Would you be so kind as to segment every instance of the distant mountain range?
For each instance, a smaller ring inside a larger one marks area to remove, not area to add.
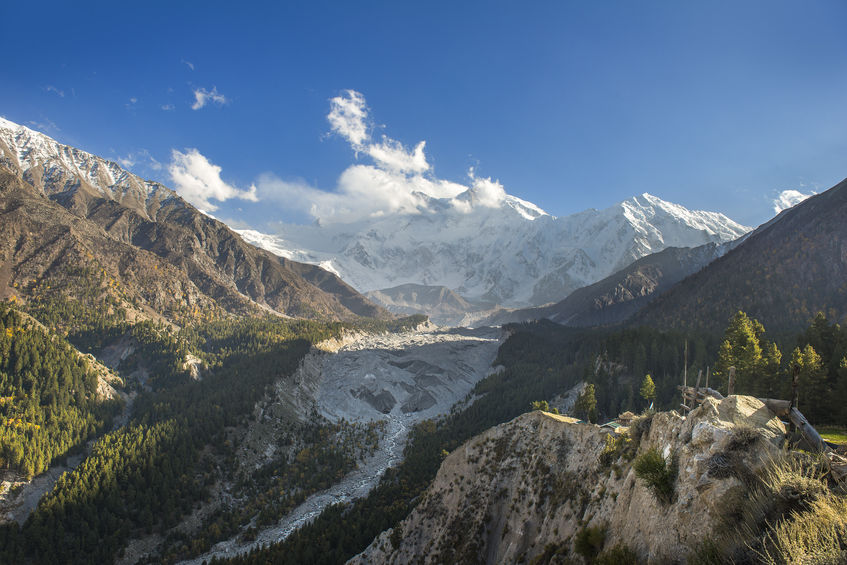
[[[790,335],[803,329],[817,312],[823,312],[832,322],[847,323],[847,211],[847,180],[829,190],[794,206],[739,240],[720,245],[710,244],[694,248],[669,248],[641,259],[600,281],[577,290],[555,304],[525,309],[497,309],[467,320],[473,325],[500,324],[546,318],[564,325],[578,327],[621,324],[648,325],[660,328],[698,329],[714,332],[722,331],[732,314],[741,309],[761,321],[772,334]]]
[[[275,312],[285,316],[344,319],[391,316],[385,309],[376,306],[335,275],[313,265],[294,262],[250,245],[224,224],[200,212],[163,185],[137,177],[115,163],[65,145],[24,127],[0,118],[0,298],[14,297],[24,301],[60,292],[78,298],[83,294],[108,294],[115,309],[126,309],[132,316],[174,319],[200,314]]]
[[[291,259],[318,264],[336,273],[362,292],[381,291],[408,284],[448,288],[476,306],[527,307],[558,301],[576,290],[617,272],[643,256],[671,247],[689,247],[733,241],[750,230],[716,212],[691,211],[648,194],[634,197],[604,210],[589,210],[566,217],[554,217],[532,204],[506,194],[498,201],[479,199],[472,188],[454,198],[421,197],[426,203],[417,213],[387,216],[357,223],[283,227],[276,236],[249,230],[239,232],[246,240]],[[421,312],[429,305],[421,302]],[[382,303],[391,308],[391,301]],[[411,307],[407,300],[403,307]]]

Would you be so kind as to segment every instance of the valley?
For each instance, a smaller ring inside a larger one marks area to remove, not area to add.
[[[13,508],[0,528],[0,561],[30,564],[277,563],[409,562],[566,563],[656,563],[709,546],[712,564],[782,550],[770,533],[816,517],[809,506],[843,507],[838,474],[816,475],[800,456],[780,470],[805,497],[799,507],[764,488],[774,471],[763,460],[798,441],[755,398],[796,398],[809,420],[839,427],[847,419],[847,306],[845,289],[847,181],[799,204],[753,231],[719,213],[689,210],[646,193],[605,208],[558,218],[480,178],[446,196],[415,195],[415,210],[360,221],[278,226],[276,235],[231,227],[193,206],[162,184],[144,180],[115,164],[3,119],[0,128],[0,464],[14,491],[2,493]],[[679,407],[679,383],[698,374],[717,390],[739,392],[696,407]],[[768,496],[780,503],[753,520],[714,508]],[[639,459],[662,471],[665,490],[653,491],[638,473]],[[709,520],[694,526],[689,506],[710,506]],[[727,537],[724,527],[744,524],[746,539]],[[823,466],[842,464],[830,445]]]
[[[306,417],[313,409],[330,422],[346,421],[360,423],[385,422],[379,445],[374,453],[358,461],[356,468],[327,489],[311,496],[273,526],[260,530],[253,541],[245,543],[234,538],[216,544],[211,551],[185,563],[199,564],[213,557],[228,557],[247,552],[263,545],[282,541],[297,528],[309,522],[331,504],[346,503],[365,496],[378,482],[386,470],[401,461],[410,429],[421,421],[444,416],[458,402],[464,399],[476,383],[490,373],[503,336],[500,328],[483,328],[476,330],[437,327],[430,324],[413,331],[396,334],[355,335],[333,343],[330,352],[322,343],[304,360],[291,383],[274,387],[275,397],[259,403],[257,420],[250,423],[243,442],[245,446],[263,447],[274,443],[273,431],[282,420]],[[251,460],[250,464],[258,466],[260,462]]]

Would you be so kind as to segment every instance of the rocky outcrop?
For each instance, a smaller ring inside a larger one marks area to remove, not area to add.
[[[351,563],[527,563],[540,556],[545,563],[555,556],[577,555],[575,543],[589,528],[600,533],[598,550],[625,546],[646,563],[684,562],[687,555],[702,542],[713,539],[748,488],[749,478],[762,471],[773,458],[784,435],[784,427],[758,399],[735,395],[720,401],[709,399],[685,418],[672,411],[637,420],[627,435],[618,435],[604,428],[544,412],[530,412],[475,437],[449,455],[415,510],[392,530],[383,533]],[[673,493],[669,501],[662,501],[634,470],[632,462],[647,453],[660,453],[668,469],[676,469],[676,477],[669,473]]]

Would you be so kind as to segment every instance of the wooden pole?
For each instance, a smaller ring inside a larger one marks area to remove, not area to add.
[[[789,407],[789,414],[792,409],[797,409],[799,396],[798,395],[798,390],[800,366],[796,363],[793,368],[792,385],[792,396]],[[789,434],[793,434],[795,430],[795,422],[789,418]]]
[[[701,368],[698,372],[698,375],[695,387],[695,389],[699,390],[699,387],[702,375],[703,373]]]
[[[734,394],[735,378],[735,374],[736,370],[735,366],[729,366],[728,386],[727,395],[729,396]]]
[[[708,365],[707,368],[706,375],[705,388],[709,389],[709,375],[710,369]]]

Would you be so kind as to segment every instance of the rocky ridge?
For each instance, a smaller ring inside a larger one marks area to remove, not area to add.
[[[293,317],[351,319],[361,316],[387,318],[391,314],[367,300],[338,277],[314,265],[293,262],[251,245],[221,222],[200,212],[163,185],[142,179],[104,159],[59,143],[44,135],[3,119],[0,123],[0,299],[12,296],[26,300],[45,286],[55,292],[57,282],[72,292],[101,283],[104,291],[135,317],[166,319],[179,322],[181,317],[222,313],[255,314],[270,312]]]
[[[629,442],[608,429],[543,412],[531,412],[489,430],[465,443],[445,459],[434,481],[412,513],[392,530],[386,531],[350,563],[513,563],[575,555],[575,540],[589,527],[603,533],[598,551],[625,546],[645,563],[685,562],[685,556],[703,542],[713,539],[730,521],[747,489],[743,475],[761,473],[776,455],[786,429],[757,398],[731,396],[721,401],[709,399],[685,418],[674,412],[657,414],[634,425]],[[678,469],[672,502],[663,503],[634,471],[631,458],[656,449],[668,463]]]

